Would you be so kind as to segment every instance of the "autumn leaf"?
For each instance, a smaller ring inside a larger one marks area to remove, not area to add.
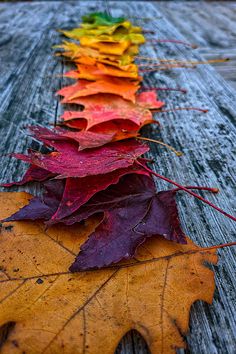
[[[81,27],[70,30],[69,31],[61,30],[59,31],[62,33],[67,37],[77,40],[80,40],[81,37],[90,36],[98,37],[102,35],[111,35],[116,36],[114,35],[122,34],[141,33],[142,31],[141,27],[132,26],[131,22],[127,21],[123,21],[120,23],[116,23],[111,25],[103,26],[105,25],[101,25],[93,26],[91,29],[91,25],[82,23]]]
[[[64,218],[72,214],[76,211],[83,205],[87,202],[96,194],[101,191],[106,190],[109,186],[117,184],[122,177],[130,174],[134,177],[134,174],[148,175],[146,171],[138,166],[133,165],[123,169],[119,169],[114,171],[110,173],[82,178],[67,178],[65,184],[64,192],[57,210],[55,214],[52,216],[51,221],[59,221]]]
[[[86,46],[97,49],[101,52],[109,53],[118,55],[122,55],[129,45],[134,44],[139,45],[145,43],[145,39],[143,35],[140,33],[125,33],[120,32],[116,33],[111,34],[113,35],[105,34],[95,35],[87,33],[84,34],[79,37],[80,43],[82,46]],[[118,49],[118,44],[120,49],[124,49],[119,53],[117,52],[113,52],[114,48]],[[103,47],[104,49],[106,45],[107,51],[103,51]],[[110,48],[109,50],[109,46],[114,46],[112,50]]]
[[[185,347],[184,337],[188,332],[189,313],[191,305],[198,300],[212,302],[214,287],[214,273],[204,264],[209,263],[216,264],[217,258],[213,250],[202,250],[190,241],[185,245],[174,243],[159,237],[153,238],[139,247],[135,260],[106,269],[72,274],[67,271],[81,245],[96,226],[97,220],[90,220],[84,225],[74,225],[73,227],[55,226],[45,231],[41,222],[17,222],[3,224],[0,241],[2,250],[0,256],[1,272],[0,289],[1,287],[0,326],[10,323],[15,323],[1,347],[1,353],[59,353],[65,350],[69,353],[88,354],[113,353],[122,337],[132,328],[140,332],[146,341],[152,353],[174,354],[176,349]],[[26,204],[31,196],[25,193],[0,193],[1,212],[0,218],[5,218]]]
[[[133,45],[139,45],[145,43],[145,37],[140,33],[141,29],[138,27],[131,27],[131,24],[129,22],[125,22],[117,26],[113,26],[108,29],[107,27],[98,27],[94,29],[87,29],[83,27],[74,29],[70,31],[60,31],[66,36],[73,39],[79,40],[81,45],[82,46],[91,48],[96,49],[101,53],[116,55],[123,55],[128,48]]]
[[[55,130],[59,134],[81,142],[80,149],[100,146],[111,141],[115,141],[127,139],[133,137],[137,137],[139,134],[139,130],[145,125],[159,122],[155,120],[154,121],[151,112],[152,109],[159,109],[165,104],[162,102],[157,100],[155,91],[151,91],[147,92],[143,92],[137,95],[135,104],[129,101],[127,101],[117,96],[106,94],[107,95],[99,94],[91,96],[78,98],[72,102],[84,106],[84,111],[65,111],[61,117],[64,124],[71,128],[78,129],[82,129],[83,131],[77,133],[75,132],[70,132]],[[85,130],[94,133],[94,137],[86,134]]]
[[[12,154],[12,156],[32,164],[58,175],[58,178],[73,177],[83,177],[91,175],[105,174],[121,168],[125,168],[133,165],[137,158],[149,150],[149,147],[133,139],[127,140],[125,144],[118,142],[111,143],[101,147],[93,149],[78,151],[78,144],[71,142],[62,140],[62,141],[47,140],[42,138],[42,141],[48,145],[53,147],[57,150],[47,154],[43,154],[39,152],[29,151],[29,155],[17,154]]]
[[[129,174],[137,174],[149,176],[148,172],[138,166],[134,165],[129,167],[117,170],[103,175],[89,176],[81,178],[67,178],[63,180],[54,179],[44,183],[45,192],[42,197],[35,197],[31,199],[28,205],[21,209],[16,213],[9,217],[6,221],[27,220],[46,220],[51,225],[58,222],[64,222],[63,219],[72,215],[85,204],[83,211],[91,208],[84,203],[88,202],[96,193],[106,190],[110,186],[118,183],[121,178],[122,177]],[[88,214],[85,218],[93,214],[103,210],[99,210]],[[115,203],[112,200],[112,205]],[[66,222],[72,223],[67,220]]]
[[[125,53],[121,56],[114,56],[113,55],[114,59],[111,59],[111,55],[101,53],[97,52],[99,53],[99,57],[95,59],[95,58],[88,57],[84,56],[79,56],[74,59],[75,64],[79,64],[79,63],[87,65],[94,65],[98,63],[101,63],[109,65],[115,67],[113,68],[118,68],[123,71],[134,71],[136,65],[134,64],[133,63],[134,58],[132,58],[131,54]],[[64,56],[70,57],[71,56],[68,52],[67,54],[69,54]],[[129,50],[130,51],[131,46],[127,51]]]
[[[119,24],[125,21],[125,18],[123,17],[114,17],[105,12],[93,12],[95,13],[90,13],[86,15],[82,16],[83,25],[87,27],[88,28],[93,28],[99,26],[111,26],[115,24]]]
[[[109,41],[99,41],[92,38],[90,40],[89,37],[81,37],[80,40],[80,44],[83,46],[87,46],[96,49],[101,53],[108,54],[117,55],[121,55],[125,53],[125,52],[131,44],[130,40],[123,40],[119,42],[114,40],[113,41],[111,37]]]
[[[49,130],[47,131],[51,133],[47,133],[43,136],[48,139],[63,140],[63,139],[75,141],[79,143],[78,150],[80,151],[89,148],[93,148],[102,146],[108,144],[108,143],[116,140],[115,136],[117,132],[104,132],[98,133],[90,131],[71,131],[59,128],[54,128],[54,130]],[[127,138],[132,137],[137,135],[135,135],[127,134],[123,134],[124,138]]]
[[[116,77],[120,77],[137,79],[141,80],[142,79],[138,77],[138,68],[136,65],[130,66],[129,70],[123,70],[120,68],[114,68],[113,66],[109,65],[105,65],[101,63],[97,63],[97,67],[100,72],[104,75],[112,76]]]
[[[132,124],[126,124],[126,129],[124,130],[122,122],[109,122],[104,125],[104,124],[99,125],[99,127],[91,128],[97,131],[91,131],[84,130],[78,131],[71,131],[57,127],[52,130],[47,129],[47,132],[42,134],[38,135],[40,140],[45,139],[49,142],[51,140],[69,140],[74,141],[79,143],[78,150],[81,151],[85,149],[99,147],[107,144],[111,142],[137,137],[139,134],[139,129]],[[77,128],[76,120],[67,125]],[[43,129],[46,130],[46,128]]]
[[[72,70],[68,72],[65,73],[64,76],[69,78],[76,79],[84,79],[92,81],[100,80],[105,79],[106,81],[106,76],[101,73],[97,68],[95,65],[89,65],[91,64],[86,65],[82,64],[78,64],[77,67],[79,69],[75,70]]]
[[[81,219],[86,216],[90,216],[95,212],[104,212],[103,218],[98,226],[85,243],[81,246],[81,250],[75,261],[69,269],[73,272],[95,268],[101,268],[117,262],[123,259],[129,259],[134,256],[138,246],[143,243],[146,239],[155,235],[160,235],[166,239],[180,243],[186,243],[186,239],[180,225],[177,206],[175,199],[176,192],[172,191],[164,191],[157,193],[154,182],[150,177],[140,175],[131,175],[124,178],[116,185],[109,188],[101,194],[97,194],[90,201],[77,211],[77,218]],[[76,220],[75,214],[72,219]]]
[[[34,181],[41,182],[46,180],[55,176],[54,174],[46,170],[34,165],[31,165],[28,169],[23,177],[20,181],[16,182],[5,183],[1,184],[1,186],[6,187],[10,187],[16,185],[23,185],[30,182]]]
[[[53,46],[56,49],[63,49],[65,52],[56,52],[57,57],[58,56],[62,55],[75,61],[75,63],[79,63],[87,65],[94,65],[99,62],[118,67],[122,70],[126,70],[130,71],[134,68],[135,64],[133,64],[134,59],[134,55],[136,55],[136,48],[134,52],[133,51],[135,46],[130,46],[127,51],[121,56],[102,53],[95,49],[87,47],[83,47],[76,43],[67,41],[63,41],[63,43],[58,45]]]
[[[68,139],[77,141],[80,145],[79,150],[101,146],[111,142],[138,136],[140,130],[144,125],[152,123],[159,123],[152,119],[151,109],[159,109],[165,104],[158,100],[154,91],[148,91],[136,95],[136,105],[117,96],[106,94],[108,95],[99,94],[76,99],[76,103],[86,108],[82,111],[65,111],[61,118],[64,120],[64,124],[72,128],[83,130],[79,132],[66,130],[57,127],[52,130],[46,128],[34,127],[30,128],[41,141],[43,137],[50,140],[59,140]]]
[[[61,199],[63,195],[65,183],[64,180],[57,180],[53,180],[44,182],[43,187],[44,185],[44,192],[42,197],[33,197],[29,200],[29,204],[26,205],[17,212],[7,218],[5,221],[26,220],[47,220],[51,218],[56,212],[60,203]]]
[[[153,118],[150,109],[160,109],[164,104],[163,102],[158,100],[154,91],[150,91],[148,92],[143,92],[137,95],[136,94],[135,103],[125,100],[117,96],[105,94],[107,95],[99,94],[86,97],[81,97],[72,101],[75,103],[84,106],[84,111],[65,111],[61,118],[63,119],[65,124],[74,128],[90,130],[94,127],[93,131],[98,128],[98,124],[103,124],[109,121],[119,120],[122,121],[120,129],[129,130],[130,126],[130,123],[133,123],[133,129],[139,129],[144,125],[153,122]]]
[[[68,31],[64,30],[60,30],[61,33],[70,38],[81,41],[83,39],[92,40],[92,42],[97,41],[112,42],[122,42],[128,39],[132,43],[141,44],[145,42],[144,36],[142,35],[142,31],[141,27],[132,26],[131,22],[127,21],[122,22],[113,24],[108,26],[104,26],[100,25],[91,27],[91,25],[83,24],[78,28],[73,29]],[[87,45],[82,42],[81,43],[83,45]]]
[[[175,199],[176,191],[164,191],[157,193],[153,179],[141,169],[136,167],[116,171],[110,174],[78,178],[68,178],[57,187],[60,193],[53,197],[54,181],[46,182],[46,192],[42,198],[36,197],[31,199],[28,205],[9,217],[5,221],[29,220],[46,219],[48,226],[59,222],[69,225],[85,220],[95,214],[103,213],[103,217],[99,225],[82,247],[80,252],[71,268],[72,272],[94,268],[100,268],[117,262],[123,259],[129,259],[133,257],[138,246],[148,238],[154,235],[160,235],[167,239],[180,243],[186,243],[186,239],[179,222],[178,211]],[[60,181],[56,180],[56,187]]]
[[[76,98],[92,95],[99,93],[108,93],[120,96],[135,103],[135,94],[139,88],[139,82],[128,79],[114,78],[110,79],[106,78],[106,80],[98,80],[94,82],[91,82],[87,80],[80,80],[73,85],[68,86],[64,87],[56,93],[64,97],[62,103],[74,103],[73,100],[78,99]]]
[[[97,63],[96,65],[91,65],[77,64],[77,70],[73,70],[68,72],[63,76],[76,79],[83,79],[95,81],[98,80],[104,80],[109,79],[109,76],[116,77],[136,79],[139,79],[138,74],[138,70],[136,66],[135,67],[131,67],[132,71],[130,70],[122,70],[118,68],[116,68],[110,65],[105,65],[101,63]]]

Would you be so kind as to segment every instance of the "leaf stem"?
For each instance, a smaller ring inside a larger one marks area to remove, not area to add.
[[[163,59],[154,57],[150,57],[137,55],[135,58],[135,59],[142,60],[152,61],[167,62],[176,62],[179,60],[175,59]]]
[[[225,58],[223,59],[214,59],[206,61],[182,61],[173,61],[172,63],[168,64],[157,63],[143,64],[138,65],[141,66],[148,66],[147,69],[142,69],[138,71],[140,72],[149,72],[161,70],[167,70],[173,68],[182,68],[186,67],[189,68],[193,68],[197,65],[216,63],[226,62],[230,60],[229,58]]]
[[[218,245],[215,245],[207,247],[202,248],[198,251],[203,251],[201,250],[206,251],[204,250],[218,249],[227,247],[236,246],[236,242],[231,242],[229,243],[222,244]]]
[[[150,90],[151,92],[151,90],[160,91],[178,91],[183,93],[187,93],[187,90],[182,88],[177,88],[161,87],[155,87],[157,88],[153,87],[149,88],[150,87],[142,87],[142,91],[146,91]]]
[[[182,156],[183,154],[183,153],[176,150],[171,146],[161,141],[149,138],[143,137],[138,137],[140,136],[136,137],[136,139],[152,142],[166,147],[170,150],[174,152],[177,156]]]
[[[139,64],[139,67],[146,66],[161,66],[163,62],[168,64],[169,63],[171,63],[171,65],[192,65],[209,64],[218,63],[222,63],[226,62],[230,60],[229,58],[224,58],[222,59],[213,59],[202,61],[185,61],[171,60],[167,61],[159,60],[159,63],[143,63]],[[153,60],[155,60],[154,58]]]
[[[193,189],[197,190],[208,191],[214,193],[218,193],[219,191],[219,189],[217,188],[206,187],[198,186],[185,186],[186,189]],[[173,189],[172,191],[177,192],[181,190],[180,188],[175,188],[177,189]]]
[[[186,111],[192,110],[199,111],[203,113],[207,113],[209,111],[208,109],[204,109],[196,107],[176,107],[178,108],[168,109],[153,109],[150,111],[155,112],[161,113],[172,112],[184,110],[188,110]]]
[[[184,65],[180,65],[174,64],[176,65],[162,65],[159,67],[154,68],[156,67],[154,67],[146,69],[140,69],[139,72],[142,73],[151,72],[161,70],[168,70],[174,68],[194,68],[191,64],[191,66]]]
[[[209,201],[200,196],[187,188],[170,179],[159,174],[153,171],[146,166],[141,164],[138,160],[137,162],[138,164],[142,165],[144,169],[145,169],[150,173],[159,178],[178,187],[180,190],[184,190],[185,191],[189,194],[202,201],[218,211],[227,217],[234,221],[236,221],[236,217],[235,217],[231,215],[226,212]]]
[[[161,19],[163,18],[159,16],[159,17],[152,18],[148,17],[143,17],[129,16],[129,18],[134,19],[142,20],[147,21],[153,21],[155,18],[155,20],[157,19]]]
[[[148,39],[147,42],[156,43],[169,43],[182,44],[188,46],[189,46],[194,49],[198,48],[197,47],[197,45],[185,42],[180,40],[170,39]]]

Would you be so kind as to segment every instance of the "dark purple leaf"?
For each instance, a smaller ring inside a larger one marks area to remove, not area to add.
[[[29,204],[25,206],[18,211],[14,214],[4,220],[5,222],[9,221],[26,220],[47,220],[51,218],[56,211],[59,205],[61,198],[63,194],[64,186],[64,180],[51,180],[53,181],[48,181],[44,183],[45,190],[46,190],[42,197],[34,197],[30,200]]]
[[[1,184],[1,186],[6,187],[10,187],[16,185],[23,185],[29,182],[36,181],[40,182],[53,177],[56,175],[46,170],[34,165],[31,165],[26,172],[22,179],[23,180],[17,181],[19,182],[14,182]]]
[[[133,257],[138,246],[144,242],[149,237],[157,235],[161,235],[167,239],[181,243],[186,243],[185,236],[180,225],[174,191],[167,191],[156,193],[154,183],[148,176],[125,176],[121,182],[106,191],[108,195],[107,202],[110,200],[110,207],[106,208],[104,201],[100,204],[100,211],[104,211],[104,216],[101,222],[86,242],[82,245],[81,250],[75,261],[69,269],[73,272],[94,268],[100,268],[106,266],[124,259],[128,259]],[[124,185],[125,194],[121,193]],[[111,191],[114,197],[112,206],[112,198]],[[130,194],[126,192],[130,188]],[[92,205],[93,201],[92,199],[89,204]]]
[[[135,166],[130,166],[124,169],[119,169],[112,172],[103,175],[89,176],[82,178],[68,178],[66,179],[64,192],[59,206],[56,212],[52,217],[48,224],[52,224],[67,216],[72,214],[90,199],[94,195],[102,190],[104,190],[111,185],[118,183],[119,179],[123,176],[129,174],[140,174],[149,175],[146,171],[138,166],[134,165]]]

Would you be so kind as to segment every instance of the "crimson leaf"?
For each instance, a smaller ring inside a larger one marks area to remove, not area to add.
[[[30,151],[28,155],[18,154],[11,154],[15,157],[51,172],[59,175],[58,178],[75,177],[83,177],[91,175],[104,174],[111,172],[117,169],[124,168],[133,165],[137,158],[149,150],[148,146],[139,142],[134,139],[128,139],[125,145],[121,142],[114,142],[101,147],[78,152],[78,144],[72,142],[61,140],[57,141],[44,139],[44,142],[58,150],[47,154],[43,154],[39,152]]]

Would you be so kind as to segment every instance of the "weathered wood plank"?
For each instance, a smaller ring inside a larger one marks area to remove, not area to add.
[[[230,61],[222,64],[220,63],[214,65],[215,69],[236,89],[236,12],[236,3],[228,1],[220,2],[212,2],[208,3],[204,2],[192,1],[188,3],[184,2],[171,2],[159,2],[158,7],[162,12],[180,32],[184,36],[191,42],[199,45],[199,51],[205,59],[225,58],[229,57]]]
[[[36,147],[37,143],[25,138],[22,130],[25,125],[35,123],[45,125],[52,124],[62,109],[53,93],[65,82],[58,75],[64,71],[62,63],[53,58],[51,46],[59,41],[59,35],[55,32],[55,28],[75,26],[79,21],[81,14],[91,10],[104,10],[104,2],[53,2],[0,4],[0,31],[3,35],[0,40],[0,88],[0,128],[1,154],[15,151],[24,152],[29,145]],[[159,146],[152,146],[152,155],[158,163],[152,167],[159,172],[184,184],[210,185],[222,189],[218,196],[207,195],[208,199],[216,203],[229,212],[234,213],[235,203],[233,199],[235,182],[235,144],[236,132],[235,123],[236,113],[235,93],[211,66],[206,65],[195,69],[178,69],[145,75],[144,84],[152,86],[180,86],[189,89],[186,95],[171,93],[160,93],[160,98],[166,101],[167,107],[188,106],[210,107],[210,112],[204,116],[194,112],[180,112],[158,115],[163,128],[149,127],[142,132],[146,136],[160,138],[186,154],[179,159]],[[234,280],[235,268],[235,253],[233,249],[227,249],[221,252],[219,265],[215,268],[217,288],[213,305],[209,306],[200,302],[193,306],[191,315],[190,332],[187,339],[190,352],[200,354],[235,353],[235,285]],[[211,4],[205,12],[202,5],[195,19],[193,9],[200,5],[188,4],[182,15],[176,16],[186,7],[180,3],[122,2],[114,2],[108,1],[108,5],[113,15],[139,16],[152,17],[153,21],[146,22],[135,19],[147,29],[155,30],[159,38],[173,38],[184,39],[181,33],[190,41],[201,44],[207,50],[209,42],[218,41],[208,24],[211,16]],[[203,246],[232,241],[234,236],[234,226],[232,222],[190,197],[182,196],[179,201],[182,223],[186,232],[194,241]],[[162,44],[154,46],[146,45],[141,51],[146,55],[164,58],[193,59],[201,59],[200,52],[172,44]],[[18,178],[23,174],[24,164],[4,156],[2,160],[1,177],[4,181]],[[129,334],[127,339],[122,342],[118,353],[148,353],[134,334]],[[235,39],[235,8],[232,4],[232,13],[224,9],[223,14],[230,22],[220,26],[218,35],[224,38],[226,26],[230,34],[230,47]],[[158,188],[168,188],[165,183],[157,181]],[[214,17],[214,28],[217,28],[219,14]]]

